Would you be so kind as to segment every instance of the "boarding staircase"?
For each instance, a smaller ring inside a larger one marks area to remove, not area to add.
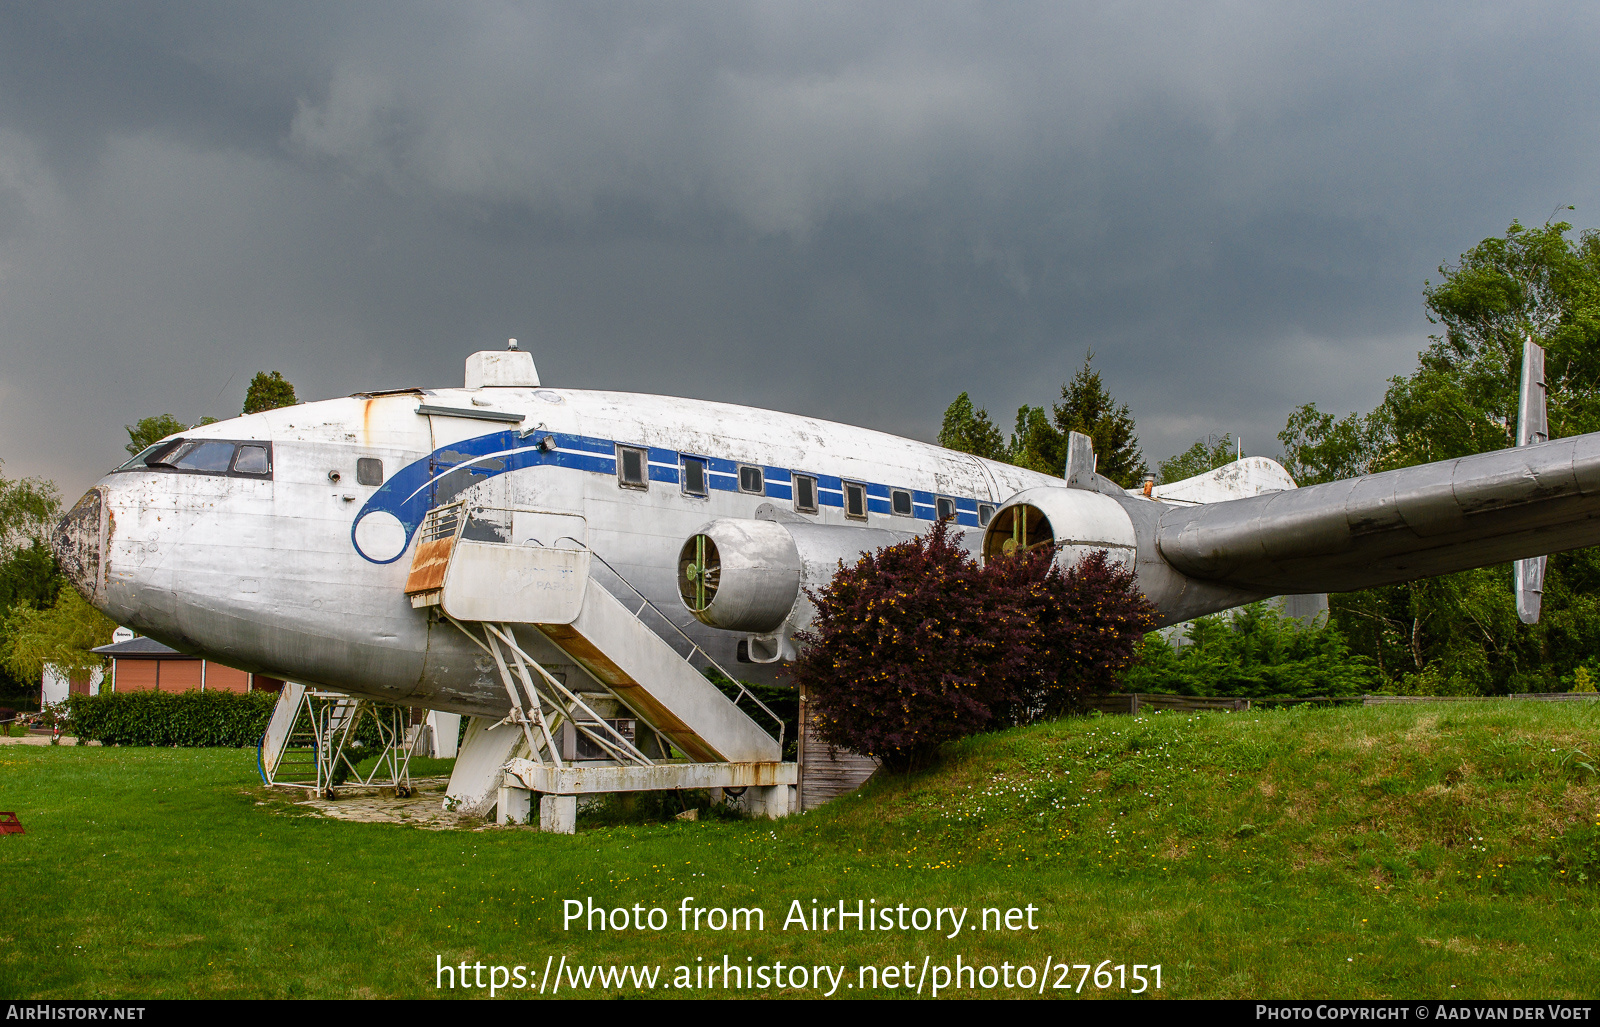
[[[707,670],[738,682],[608,562],[577,539],[565,537],[543,544],[516,545],[463,539],[465,503],[457,502],[431,510],[423,522],[406,590],[414,608],[432,608],[482,650],[498,674],[509,700],[509,714],[497,722],[477,717],[469,727],[445,801],[456,808],[483,814],[493,804],[501,821],[532,822],[532,795],[539,794],[539,825],[546,830],[571,833],[579,794],[683,788],[730,789],[750,811],[773,817],[789,812],[797,768],[781,762],[783,721],[741,685],[732,700],[707,678]],[[593,686],[567,682],[528,650],[551,650],[592,680]],[[769,718],[778,725],[776,738],[751,717]],[[604,576],[626,602],[600,582]]]

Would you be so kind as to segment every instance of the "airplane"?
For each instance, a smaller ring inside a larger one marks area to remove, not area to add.
[[[1353,590],[1600,544],[1600,433],[1528,445],[1299,489],[1279,463],[1254,456],[1186,481],[1125,490],[1096,474],[1090,440],[1074,434],[1062,478],[913,440],[811,417],[700,400],[546,386],[529,352],[512,347],[470,355],[463,387],[375,392],[275,409],[189,429],[154,445],[100,479],[59,522],[52,546],[72,585],[111,619],[176,648],[242,669],[369,699],[519,723],[532,751],[558,760],[552,736],[528,725],[555,714],[532,693],[568,690],[543,669],[558,665],[595,679],[685,753],[697,742],[645,688],[604,647],[632,652],[648,638],[597,643],[533,617],[576,623],[578,607],[516,606],[542,587],[610,594],[681,656],[692,649],[745,680],[773,682],[813,614],[804,590],[825,585],[838,565],[948,520],[982,559],[1049,542],[1064,567],[1099,549],[1130,569],[1164,625],[1279,595]],[[428,547],[436,541],[477,557],[478,616],[452,614],[449,584],[448,554],[430,571]],[[702,745],[705,760],[776,757],[731,743]],[[1529,422],[1542,418],[1542,395],[1524,413]],[[499,624],[502,634],[468,628],[468,621]],[[519,718],[518,676],[529,683]]]

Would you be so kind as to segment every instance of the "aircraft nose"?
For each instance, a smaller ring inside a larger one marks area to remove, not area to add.
[[[57,523],[51,539],[51,547],[64,574],[74,587],[93,604],[104,596],[104,548],[106,507],[103,491],[97,487],[89,490]]]

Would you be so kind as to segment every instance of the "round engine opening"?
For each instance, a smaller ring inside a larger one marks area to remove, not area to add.
[[[1042,510],[1028,503],[1019,503],[1000,510],[992,519],[985,533],[983,547],[983,557],[987,560],[1029,551],[1044,545],[1053,544],[1055,540],[1054,528]]]
[[[677,578],[680,597],[689,610],[696,613],[706,610],[714,599],[720,582],[721,566],[720,556],[713,540],[705,534],[696,534],[686,541],[680,551]]]

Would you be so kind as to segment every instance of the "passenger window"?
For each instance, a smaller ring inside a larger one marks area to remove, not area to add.
[[[701,459],[685,457],[682,462],[682,491],[687,495],[699,497],[704,497],[708,495],[706,480],[706,462]]]
[[[617,471],[620,485],[625,488],[647,489],[647,452],[643,449],[628,447],[618,447]]]
[[[763,472],[760,467],[745,465],[740,465],[739,472],[740,489],[744,492],[761,494],[764,490]]]
[[[814,514],[818,512],[816,481],[814,477],[802,475],[794,475],[794,507],[797,512]]]
[[[949,520],[955,518],[956,514],[956,504],[954,500],[946,497],[938,497],[936,500],[936,511],[938,520]]]
[[[902,516],[911,516],[913,511],[912,497],[910,491],[900,490],[892,490],[891,495],[891,507],[894,514]]]
[[[987,527],[993,518],[996,510],[994,504],[979,504],[978,509],[978,519],[980,527]]]
[[[175,468],[210,473],[222,474],[228,471],[234,455],[234,444],[230,442],[203,441],[191,443],[172,456],[162,462]]]
[[[359,458],[357,462],[357,482],[363,486],[380,486],[383,482],[383,465],[381,459],[375,458]]]
[[[843,488],[845,495],[845,513],[847,518],[862,520],[867,519],[867,512],[865,486],[860,484],[845,482]]]
[[[235,472],[255,475],[266,474],[269,470],[268,454],[265,446],[244,444],[239,447],[237,455],[234,460],[233,468]]]

